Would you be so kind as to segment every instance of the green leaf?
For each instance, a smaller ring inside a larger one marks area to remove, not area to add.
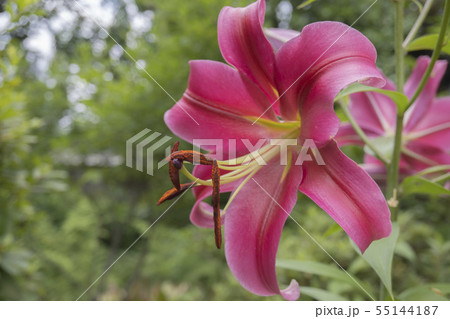
[[[450,293],[450,284],[443,284],[437,283],[435,284],[429,284],[413,287],[408,289],[404,291],[398,295],[398,299],[404,301],[414,301],[418,300],[431,301],[431,300],[436,301],[444,301],[449,300],[448,296]]]
[[[392,223],[392,232],[390,236],[373,242],[366,250],[362,256],[356,245],[352,242],[353,246],[356,250],[362,257],[375,271],[378,275],[386,288],[390,294],[392,299],[394,299],[392,291],[392,284],[391,277],[392,263],[394,251],[399,234],[399,228],[397,223]]]
[[[422,177],[418,176],[411,176],[404,179],[401,185],[402,193],[405,194],[414,194],[418,193],[432,195],[450,195],[450,191],[441,185],[433,182]]]
[[[309,261],[283,260],[278,259],[276,265],[278,267],[285,269],[293,270],[301,272],[324,276],[328,277],[348,283],[358,287],[354,280],[347,274],[334,266],[317,262]]]
[[[344,89],[336,96],[335,101],[336,101],[352,94],[360,92],[376,92],[387,96],[391,98],[393,102],[397,105],[398,110],[401,112],[405,112],[408,102],[408,98],[403,94],[399,92],[388,90],[381,89],[373,87],[367,86],[361,84],[356,82],[350,85]]]
[[[340,295],[321,289],[309,287],[301,287],[301,293],[302,295],[306,295],[320,301],[347,301],[349,300]]]
[[[338,224],[337,223],[333,223],[325,232],[323,236],[326,238],[335,233],[342,231],[342,227]]]
[[[316,1],[318,0],[305,0],[304,2],[297,6],[297,9],[301,9],[311,4]]]
[[[412,262],[416,259],[416,255],[414,251],[410,245],[405,241],[398,241],[396,246],[395,249],[395,253],[398,255],[407,259],[411,262]]]
[[[431,35],[426,35],[418,38],[411,42],[407,48],[408,51],[427,50],[434,50],[438,39],[438,34],[429,34]],[[445,40],[441,49],[441,52],[448,54],[450,54],[450,43],[447,35]]]

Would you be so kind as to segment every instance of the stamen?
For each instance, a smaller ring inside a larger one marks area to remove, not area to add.
[[[214,228],[215,242],[217,248],[220,249],[222,245],[221,222],[221,217],[226,211],[233,200],[246,184],[261,168],[272,160],[280,153],[280,149],[286,149],[287,146],[291,145],[289,137],[297,132],[292,132],[286,136],[277,144],[266,144],[258,149],[238,158],[223,160],[217,160],[210,157],[199,152],[186,150],[178,150],[179,144],[177,141],[173,146],[171,154],[167,159],[169,162],[169,174],[174,188],[166,192],[158,202],[158,205],[179,195],[189,188],[202,185],[203,186],[212,187],[212,200]],[[211,178],[206,180],[197,178],[186,168],[185,161],[196,165],[205,165],[212,166],[211,174]],[[222,212],[220,209],[220,185],[239,181],[239,184],[230,197]],[[283,173],[283,179],[285,178],[292,164],[292,154],[289,152],[288,162]],[[179,174],[180,172],[190,179],[192,183],[180,184]]]
[[[192,184],[195,184],[193,183],[185,183],[187,184],[182,184],[179,190],[178,190],[175,188],[173,188],[165,192],[159,200],[158,199],[157,205],[159,205],[168,200],[170,200],[178,196],[191,187]]]
[[[217,248],[220,249],[222,242],[221,227],[220,204],[220,171],[216,160],[213,160],[213,162],[211,178],[213,182],[212,201],[213,213],[214,223],[215,243]]]
[[[245,178],[238,187],[232,194],[229,199],[226,205],[222,211],[222,215],[223,215],[227,212],[226,211],[233,200],[246,183],[257,173],[259,169],[256,169]]]
[[[179,169],[181,169],[182,165],[182,161],[178,159],[177,162],[173,162],[176,160],[169,160],[169,176],[173,185],[179,192],[180,188]],[[179,145],[179,141],[175,142],[172,148],[171,153],[172,154],[178,151]]]

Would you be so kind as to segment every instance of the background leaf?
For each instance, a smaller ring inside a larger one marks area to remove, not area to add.
[[[392,262],[395,248],[396,244],[399,234],[399,228],[397,223],[392,223],[392,232],[390,236],[376,241],[371,244],[362,255],[356,245],[352,242],[353,246],[361,255],[364,260],[373,268],[380,278],[393,299],[391,275],[392,267]]]
[[[321,289],[309,287],[301,287],[300,290],[301,294],[303,294],[311,297],[317,300],[322,301],[347,301],[349,300],[340,295]]]
[[[348,283],[358,287],[354,280],[347,274],[341,270],[334,266],[318,262],[308,261],[286,260],[277,260],[276,267],[307,273],[328,277]]]
[[[399,111],[404,111],[408,103],[408,98],[403,94],[399,92],[388,90],[381,89],[373,87],[363,85],[359,83],[353,83],[344,89],[336,96],[335,101],[343,98],[351,94],[362,92],[376,92],[387,96],[391,98],[396,105]]]
[[[325,232],[323,235],[324,238],[329,237],[329,236],[338,232],[343,231],[342,227],[338,224],[337,223],[333,223]]]
[[[426,35],[418,38],[411,42],[407,49],[408,51],[429,50],[434,50],[436,43],[438,39],[438,34],[429,34],[431,35]],[[448,35],[447,37],[444,41],[444,44],[441,50],[442,53],[450,54],[450,43],[448,40]]]
[[[401,185],[401,187],[403,194],[415,194],[417,193],[433,195],[449,195],[450,191],[442,186],[443,185],[438,184],[419,176],[411,176],[404,179]]]
[[[431,284],[423,285],[407,289],[398,295],[398,299],[403,301],[426,300],[440,300],[444,301],[449,300],[448,296],[450,293],[450,284],[443,284],[437,283],[435,284]]]

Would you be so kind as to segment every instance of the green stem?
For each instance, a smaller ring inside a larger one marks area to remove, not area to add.
[[[423,7],[423,8],[413,26],[404,41],[402,45],[404,50],[406,50],[409,45],[416,35],[421,26],[422,26],[423,22],[428,14],[431,7],[434,1],[435,0],[427,0]]]
[[[380,153],[357,123],[350,111],[347,104],[345,102],[341,102],[340,104],[347,118],[355,131],[364,143],[374,152],[375,156],[387,166],[389,164],[389,160],[382,154]]]
[[[410,100],[405,110],[409,108],[413,104],[420,94],[425,86],[431,74],[435,64],[440,54],[444,40],[446,36],[446,33],[450,15],[450,0],[446,0],[444,7],[444,15],[441,24],[439,35],[431,59],[430,63],[427,68],[423,77],[413,96]]]
[[[396,84],[398,92],[403,93],[403,89],[405,80],[404,63],[404,54],[405,52],[402,45],[403,37],[404,12],[405,0],[394,0],[395,4],[395,46],[396,68]]]
[[[397,198],[397,193],[399,177],[399,166],[401,150],[403,125],[403,112],[397,111],[396,127],[394,141],[394,148],[392,158],[389,166],[388,167],[388,175],[386,195],[389,205],[391,208],[391,217],[393,221],[397,220],[398,205]],[[404,81],[404,52],[402,44],[403,38],[404,8],[405,4],[404,0],[394,0],[395,4],[395,45],[396,67],[396,84],[398,92],[403,93]]]
[[[399,175],[399,165],[401,153],[402,136],[403,126],[403,120],[404,116],[400,112],[397,114],[395,135],[394,144],[394,149],[392,158],[391,163],[388,168],[387,192],[386,193],[388,200],[389,205],[391,208],[391,217],[392,221],[396,221],[398,213],[398,200],[397,202]]]

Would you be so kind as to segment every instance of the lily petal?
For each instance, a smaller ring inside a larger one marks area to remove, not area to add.
[[[382,75],[375,67],[376,52],[371,42],[358,31],[338,22],[318,22],[306,26],[299,36],[286,43],[276,54],[276,69],[275,78],[281,99],[281,107],[280,112],[283,118],[289,120],[297,120],[301,117],[302,125],[301,140],[307,138],[313,139],[318,147],[325,144],[336,135],[340,122],[333,109],[333,101],[338,92],[349,84],[358,81],[367,85],[378,86],[383,86],[385,82]]]
[[[378,135],[384,135],[385,132],[391,131],[395,131],[396,116],[397,110],[395,103],[388,97],[382,94],[371,92],[363,92],[350,95],[350,99],[349,108],[357,123],[362,129],[376,133]],[[389,90],[395,90],[395,86],[389,79],[385,78],[386,84],[382,89]]]
[[[282,180],[284,168],[277,159],[264,166],[247,183],[236,196],[228,209],[225,221],[225,251],[228,264],[235,277],[248,290],[258,295],[267,296],[277,294],[281,294],[285,299],[294,300],[299,297],[299,287],[295,281],[285,290],[280,291],[275,270],[275,260],[282,229],[284,224],[295,204],[297,197],[297,189],[302,177],[301,166],[292,166],[286,177]]]
[[[267,108],[276,100],[277,96],[274,90],[273,81],[274,51],[265,36],[262,27],[264,22],[265,4],[265,0],[259,0],[244,8],[224,7],[219,14],[218,23],[218,36],[219,46],[223,56],[226,61],[234,66],[241,72],[245,74],[265,92],[271,103],[264,105]]]
[[[265,138],[274,133],[269,133],[270,129],[262,124],[262,120],[253,125],[253,121],[263,113],[269,102],[264,93],[247,78],[236,70],[226,64],[213,61],[190,61],[191,70],[189,79],[188,88],[179,102],[165,113],[164,119],[168,127],[178,136],[191,143],[196,139],[219,139],[217,143],[224,143],[217,149],[224,149],[223,157],[227,158],[228,150],[235,147],[229,144],[230,139],[236,140],[237,155],[248,153],[241,139],[249,139],[254,145],[259,138]],[[265,112],[262,118],[278,122],[274,112],[270,110]],[[209,151],[218,151],[214,145],[200,145],[196,144]],[[192,117],[198,124],[193,123]]]
[[[355,131],[350,123],[341,123],[339,130],[335,137],[336,142],[338,143],[339,147],[347,145],[365,145]]]
[[[405,122],[404,132],[408,132],[412,130],[424,116],[428,111],[432,104],[433,100],[435,97],[441,80],[445,72],[447,65],[447,61],[443,60],[438,60],[435,65],[431,74],[431,75],[424,88],[417,99],[405,114]],[[419,84],[431,60],[428,56],[422,56],[417,59],[416,65],[411,75],[405,85],[405,94],[410,98],[411,98]]]
[[[326,165],[319,165],[313,161],[304,162],[304,178],[299,190],[308,196],[335,220],[358,246],[362,253],[375,240],[388,236],[391,231],[390,211],[380,189],[370,176],[352,160],[343,154],[334,141],[319,150]]]
[[[450,152],[450,97],[444,97],[435,99],[429,110],[414,128],[414,130],[410,132],[410,136],[417,142],[439,148],[447,152]]]
[[[293,30],[289,29],[275,28],[266,28],[265,27],[264,32],[267,38],[271,44],[274,50],[277,51],[280,47],[293,38],[301,34],[300,33],[300,32]]]
[[[450,165],[450,154],[449,154],[441,149],[429,145],[425,145],[420,143],[416,141],[409,141],[404,147],[402,158],[410,172],[415,173],[432,166],[443,165]]]

